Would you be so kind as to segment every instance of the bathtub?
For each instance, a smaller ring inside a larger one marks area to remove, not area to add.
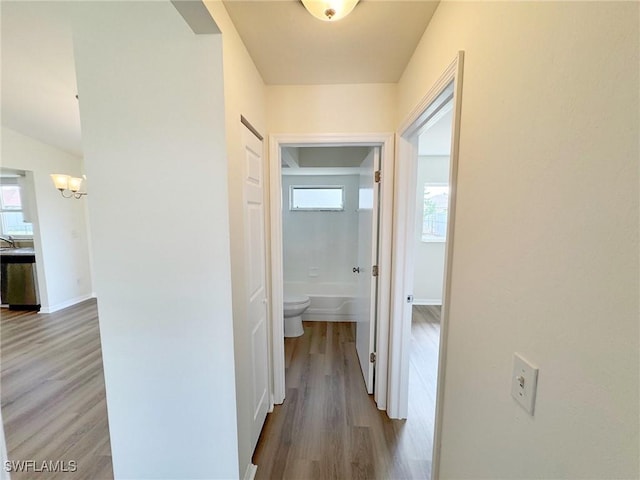
[[[294,295],[307,295],[310,299],[310,306],[302,316],[303,321],[356,321],[356,314],[357,300],[356,296],[357,284],[353,283],[330,283],[284,282],[284,293]]]

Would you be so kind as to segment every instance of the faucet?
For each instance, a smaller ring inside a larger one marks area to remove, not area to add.
[[[16,248],[15,242],[12,236],[10,235],[0,235],[0,241],[3,241],[11,246],[11,248]]]

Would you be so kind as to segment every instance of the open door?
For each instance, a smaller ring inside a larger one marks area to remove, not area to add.
[[[377,311],[378,263],[379,181],[378,173],[380,166],[380,147],[374,147],[360,166],[359,202],[358,264],[353,270],[358,276],[358,303],[356,333],[356,348],[363,375],[368,393],[372,394],[374,390],[375,352]]]

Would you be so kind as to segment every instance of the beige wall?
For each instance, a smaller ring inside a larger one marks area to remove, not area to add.
[[[635,3],[536,3],[442,2],[398,86],[399,121],[404,119],[460,49],[465,51],[456,232],[454,248],[449,336],[444,397],[441,478],[638,478],[639,358],[638,203],[639,5]],[[520,352],[541,368],[535,416],[530,418],[509,396],[513,352]]]
[[[243,191],[244,153],[242,145],[242,125],[239,118],[242,114],[266,139],[265,96],[263,82],[221,1],[206,1],[206,5],[222,33],[225,107],[225,122],[228,163],[229,208],[230,230],[235,361],[238,419],[238,443],[240,476],[243,476],[251,461],[252,452],[250,442],[252,411],[252,391],[250,334],[247,313],[245,254],[244,248],[245,240],[243,202]]]
[[[355,85],[319,85],[267,86],[267,105],[269,133],[274,134],[282,133],[293,134],[391,132],[395,130],[396,102],[396,84],[359,84]]]

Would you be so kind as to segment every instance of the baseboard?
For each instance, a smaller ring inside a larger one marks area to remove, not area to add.
[[[442,300],[440,299],[414,299],[413,304],[413,305],[422,306],[441,306],[442,304]]]
[[[257,465],[250,463],[247,467],[247,468],[243,477],[243,480],[253,480],[255,477],[257,470]]]
[[[63,309],[67,308],[95,297],[95,293],[91,292],[93,293],[88,294],[65,301],[48,307],[43,307],[40,309],[40,313],[53,313]]]

